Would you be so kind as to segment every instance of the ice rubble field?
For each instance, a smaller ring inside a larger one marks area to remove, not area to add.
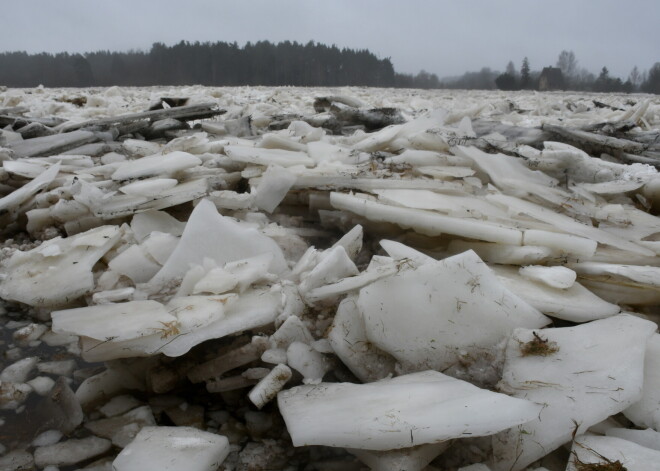
[[[0,283],[3,357],[0,361],[0,470],[171,470],[466,470],[660,470],[660,336],[657,332],[660,291],[660,174],[660,98],[642,95],[591,95],[373,89],[229,88],[114,88],[106,89],[32,89],[0,91],[0,225],[3,229]],[[140,114],[163,97],[186,97],[187,104],[175,102],[155,123]],[[210,103],[218,116],[202,119],[180,114],[191,106]],[[133,118],[115,122],[106,118],[135,113]]]

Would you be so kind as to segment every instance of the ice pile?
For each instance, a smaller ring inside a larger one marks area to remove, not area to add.
[[[375,470],[464,469],[468,470],[583,469],[587,463],[618,463],[629,469],[657,469],[660,438],[658,303],[660,299],[660,220],[653,214],[660,206],[659,148],[660,102],[652,97],[609,97],[613,108],[592,107],[588,96],[460,94],[456,105],[443,93],[350,90],[339,93],[291,89],[191,89],[134,89],[82,90],[94,107],[56,106],[58,91],[2,92],[0,98],[15,108],[0,111],[9,124],[0,134],[0,219],[4,232],[0,289],[7,329],[15,330],[0,377],[0,407],[31,419],[26,435],[0,446],[2,469],[79,465],[92,469],[147,470],[284,469],[313,464],[315,469],[360,468],[361,463]],[[34,353],[44,342],[67,357],[45,362]],[[128,107],[156,102],[150,112]],[[17,422],[3,419],[0,428]]]

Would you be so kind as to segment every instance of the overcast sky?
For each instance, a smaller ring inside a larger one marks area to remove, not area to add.
[[[236,41],[241,45],[248,41],[268,40],[275,42],[286,40],[305,42],[312,40],[341,47],[366,48],[383,58],[390,57],[397,71],[411,73],[424,69],[443,77],[488,67],[502,71],[509,60],[513,60],[518,70],[523,57],[528,56],[533,70],[555,64],[561,49],[574,50],[580,66],[597,73],[605,64],[613,75],[626,78],[634,65],[644,71],[660,59],[660,0],[654,0],[385,0],[4,0],[0,0],[0,50],[38,52],[149,49],[153,42],[162,42],[169,45],[181,41]]]

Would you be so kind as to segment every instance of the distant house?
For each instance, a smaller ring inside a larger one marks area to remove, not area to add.
[[[542,71],[539,80],[539,84],[538,88],[540,91],[557,90],[561,90],[565,89],[565,83],[563,74],[560,68],[550,67],[545,67]]]

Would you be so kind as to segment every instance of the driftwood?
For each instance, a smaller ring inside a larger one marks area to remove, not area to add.
[[[344,127],[355,126],[362,126],[369,131],[374,131],[390,125],[405,123],[405,120],[398,109],[394,108],[385,108],[363,109],[351,107],[340,103],[334,103],[329,110]]]
[[[55,128],[62,133],[89,127],[107,129],[119,125],[124,125],[138,121],[147,121],[154,122],[169,118],[185,121],[209,118],[225,113],[227,110],[220,109],[216,103],[205,103],[201,104],[191,105],[165,109],[148,111],[104,118],[86,121],[78,123],[66,123]]]
[[[649,148],[646,145],[626,139],[592,133],[576,129],[572,129],[559,126],[546,124],[542,126],[542,129],[552,134],[556,139],[578,147],[582,149],[591,155],[598,155],[602,153],[606,153],[617,157],[624,153],[627,154],[642,155]]]
[[[363,102],[355,98],[346,96],[327,96],[325,97],[316,97],[313,105],[316,112],[319,113],[329,111],[331,107],[335,104],[342,104],[354,108],[360,108],[365,106]]]
[[[53,129],[49,127],[37,122],[33,122],[26,126],[20,128],[18,131],[24,139],[29,139],[46,136],[52,135],[56,133]]]
[[[0,114],[0,127],[11,126],[15,130],[17,130],[33,123],[37,123],[49,127],[55,127],[65,122],[64,119],[52,117],[46,118],[27,117],[9,113]]]
[[[55,155],[86,144],[100,140],[100,138],[93,132],[80,130],[69,133],[63,134],[57,134],[49,136],[41,137],[10,143],[5,146],[14,151],[15,157],[34,157]]]
[[[184,106],[188,104],[189,98],[187,97],[162,97],[156,102],[152,103],[148,109],[150,111],[155,110],[166,109],[166,104],[168,108],[169,107],[179,107]]]

